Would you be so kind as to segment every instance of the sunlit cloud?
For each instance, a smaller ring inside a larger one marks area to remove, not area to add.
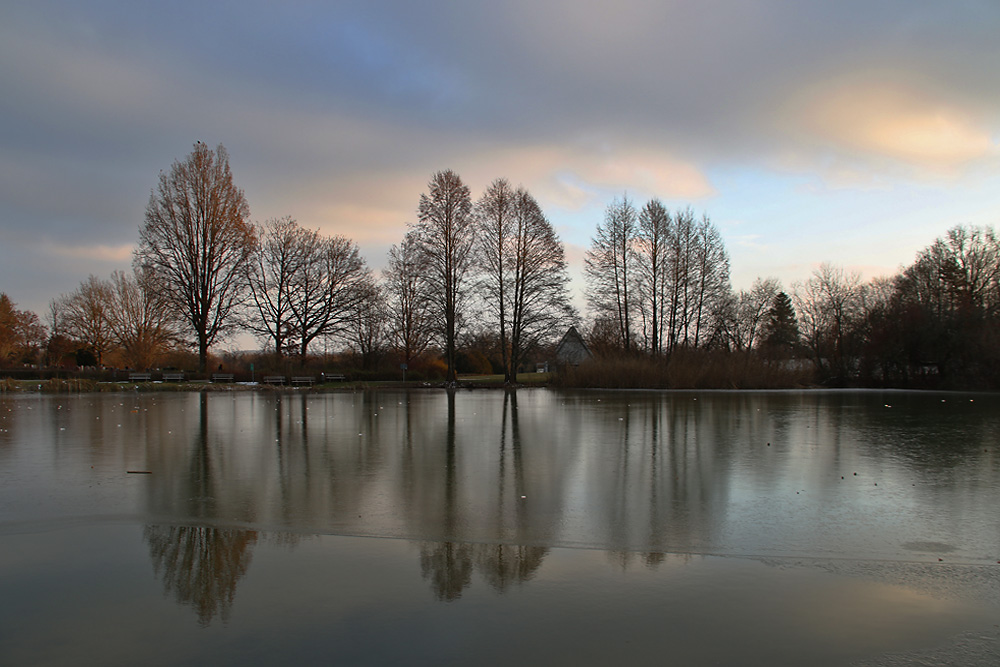
[[[91,261],[121,265],[122,269],[130,264],[134,246],[130,244],[114,246],[105,245],[71,246],[49,243],[44,245],[44,251],[53,256],[72,260]]]
[[[501,176],[528,188],[540,201],[569,210],[578,210],[589,204],[626,192],[643,197],[698,199],[712,195],[714,190],[705,174],[695,165],[664,152],[634,148],[628,145],[595,147],[570,145],[564,147],[526,145],[487,152],[477,160],[471,172],[473,181],[485,182]],[[494,174],[489,179],[483,177],[488,173]]]
[[[714,193],[707,178],[696,166],[665,154],[627,148],[616,150],[571,146],[525,145],[486,146],[467,154],[454,154],[445,148],[425,155],[426,171],[421,173],[410,166],[380,170],[360,169],[331,169],[314,174],[304,173],[295,186],[266,194],[267,206],[258,207],[251,201],[255,219],[290,215],[307,228],[317,228],[328,234],[346,234],[360,244],[373,243],[382,245],[398,243],[410,223],[415,222],[419,200],[434,172],[445,169],[454,169],[470,188],[473,199],[478,199],[493,180],[506,177],[513,185],[526,187],[549,213],[555,209],[577,213],[587,207],[602,208],[606,199],[627,192],[629,196],[698,199]],[[323,199],[308,195],[322,189],[327,194]]]
[[[815,86],[795,96],[786,109],[788,114],[784,119],[807,138],[832,151],[840,158],[884,159],[941,175],[957,175],[965,165],[1000,154],[997,143],[991,136],[991,128],[972,112],[917,87],[870,76],[838,80]],[[857,184],[870,179],[870,173],[835,161],[827,172],[840,182]]]

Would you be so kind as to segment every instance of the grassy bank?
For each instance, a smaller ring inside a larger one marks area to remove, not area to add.
[[[90,379],[43,379],[35,380],[2,378],[0,382],[0,393],[39,393],[50,394],[135,391],[143,392],[239,391],[284,392],[325,392],[349,390],[353,391],[380,388],[404,388],[408,389],[443,388],[447,385],[442,382],[408,381],[347,381],[301,386],[275,385],[258,383],[162,382],[98,381]],[[471,376],[460,376],[456,386],[460,388],[503,388],[503,375],[475,375]],[[527,386],[545,386],[553,378],[551,373],[524,373],[517,376],[518,385]]]
[[[592,359],[576,367],[563,368],[556,373],[522,373],[517,376],[517,386],[552,386],[566,388],[701,389],[772,389],[805,387],[813,384],[812,374],[805,370],[792,368],[786,363],[767,361],[753,354],[686,351],[667,358],[653,358],[645,356],[620,356]],[[143,392],[226,391],[307,392],[354,391],[379,388],[443,388],[448,385],[440,381],[361,380],[332,382],[301,387],[255,383],[212,383],[205,381],[159,382],[102,381],[82,378],[29,380],[0,378],[0,392],[69,393],[137,391]],[[459,388],[504,388],[503,375],[461,375],[455,385]]]

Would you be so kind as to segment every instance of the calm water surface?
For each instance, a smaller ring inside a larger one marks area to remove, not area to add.
[[[490,664],[526,663],[811,665],[1000,664],[1000,396],[987,394],[892,392],[566,392],[523,390],[462,392],[100,394],[76,396],[3,396],[0,406],[0,664],[159,664],[272,664],[278,660],[325,664]]]

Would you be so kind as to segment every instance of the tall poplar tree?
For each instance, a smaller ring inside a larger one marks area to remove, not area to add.
[[[632,293],[636,280],[636,273],[634,245],[637,231],[637,214],[633,205],[627,198],[615,199],[606,209],[604,224],[598,226],[590,248],[585,255],[585,272],[588,283],[587,290],[588,303],[598,316],[606,318],[616,324],[618,337],[622,348],[627,351],[631,348],[633,340],[632,317],[634,306]]]
[[[418,210],[419,221],[415,227],[423,258],[422,265],[426,271],[426,282],[439,318],[439,328],[444,344],[448,382],[456,381],[456,354],[457,336],[461,326],[464,307],[468,296],[467,282],[473,257],[472,253],[476,234],[473,206],[469,189],[454,171],[446,170],[435,173],[428,185],[428,191],[421,195]]]
[[[478,218],[480,226],[479,254],[481,258],[483,296],[487,311],[499,325],[505,382],[516,382],[516,372],[526,353],[544,338],[562,330],[574,317],[568,294],[568,277],[562,244],[534,197],[523,188],[512,189],[505,179],[497,179],[478,202]]]

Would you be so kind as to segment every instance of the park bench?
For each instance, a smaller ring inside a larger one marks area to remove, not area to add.
[[[212,382],[224,382],[229,383],[233,382],[234,378],[234,374],[230,373],[214,373],[212,376]]]
[[[324,374],[324,380],[327,381],[333,380],[340,381],[345,381],[347,377],[343,374]]]
[[[265,384],[270,384],[281,385],[285,384],[285,377],[277,375],[270,375],[268,376],[264,376],[263,380]]]
[[[298,376],[292,378],[292,383],[295,385],[313,385],[315,381],[315,378],[311,376]]]
[[[163,381],[167,382],[172,381],[177,381],[179,382],[184,380],[184,372],[164,372],[162,376]]]
[[[151,377],[151,374],[147,372],[129,372],[129,381],[150,381]]]

